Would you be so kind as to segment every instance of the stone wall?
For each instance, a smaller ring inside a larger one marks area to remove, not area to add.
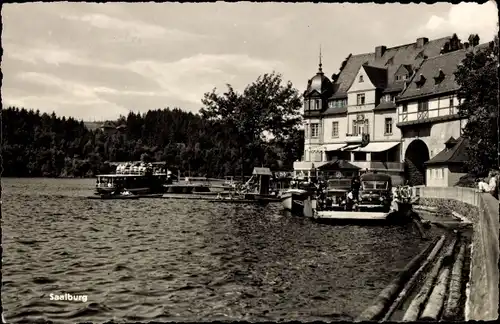
[[[418,187],[416,192],[421,198],[419,204],[438,207],[438,212],[448,212],[455,211],[473,222],[472,242],[473,246],[471,253],[470,292],[466,307],[468,311],[466,315],[466,320],[495,320],[498,316],[499,294],[499,220],[499,201],[488,193],[477,193],[473,188],[450,187],[446,188]]]

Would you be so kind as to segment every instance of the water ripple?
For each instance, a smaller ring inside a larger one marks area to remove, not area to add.
[[[426,243],[417,239],[417,234],[405,228],[393,227],[327,226],[284,214],[278,204],[266,207],[218,205],[203,201],[184,201],[147,199],[132,201],[102,201],[85,199],[93,185],[93,180],[3,179],[3,266],[2,298],[5,319],[10,322],[64,322],[199,321],[278,321],[282,320],[321,321],[352,320],[390,281],[394,276]],[[88,295],[87,302],[50,300],[50,294]]]

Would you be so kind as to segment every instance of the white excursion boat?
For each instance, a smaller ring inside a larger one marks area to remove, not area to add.
[[[285,210],[290,211],[293,215],[300,216],[313,217],[313,212],[316,208],[316,201],[313,191],[299,188],[290,188],[280,193],[280,200]]]

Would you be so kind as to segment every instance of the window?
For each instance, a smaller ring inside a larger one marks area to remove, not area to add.
[[[357,94],[357,105],[364,105],[365,103],[365,94],[363,93],[361,94]]]
[[[449,99],[449,107],[452,108],[454,107],[454,99],[455,98],[451,97]]]
[[[389,94],[387,94],[383,96],[382,99],[383,102],[391,102],[392,100],[391,95]]]
[[[403,122],[408,120],[408,107],[406,103],[402,105],[402,114],[401,112],[402,119],[401,121]]]
[[[392,130],[393,122],[392,118],[385,118],[385,135],[390,135],[392,134]]]
[[[396,81],[403,81],[407,79],[407,75],[397,75],[396,77]]]
[[[364,82],[363,75],[360,75],[359,78],[359,83],[360,83]]]
[[[368,132],[369,127],[368,129],[369,124],[368,123],[368,119],[363,119],[365,120],[353,120],[352,125],[352,135],[355,136],[356,136],[369,133]]]
[[[310,133],[312,134],[310,134],[312,138],[316,138],[319,137],[319,125],[318,123],[314,123],[310,125],[311,128]]]
[[[338,121],[334,121],[333,123],[332,121],[332,138],[336,138],[339,137],[339,127],[338,129],[339,124]]]
[[[318,110],[320,109],[320,100],[315,100],[315,109]]]
[[[331,108],[335,108],[335,101],[329,101],[328,103],[328,107]]]
[[[418,104],[418,110],[417,119],[421,119],[428,118],[428,101],[419,101]]]

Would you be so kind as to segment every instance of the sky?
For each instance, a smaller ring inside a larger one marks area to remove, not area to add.
[[[230,83],[240,92],[260,75],[275,71],[282,74],[285,81],[290,81],[302,93],[308,81],[318,70],[319,50],[321,45],[323,70],[327,76],[337,73],[343,60],[351,53],[355,54],[373,52],[376,46],[383,45],[388,47],[411,43],[421,36],[431,39],[457,34],[464,42],[472,32],[479,34],[482,43],[492,40],[497,30],[498,12],[494,1],[483,4],[465,3],[454,5],[447,3],[402,5],[398,4],[256,3],[80,3],[54,2],[44,3],[7,4],[2,7],[2,44],[4,51],[1,64],[3,74],[2,93],[3,107],[16,106],[91,121],[114,119],[131,111],[140,112],[168,107],[197,112],[202,106],[203,94],[216,88],[222,94]]]

